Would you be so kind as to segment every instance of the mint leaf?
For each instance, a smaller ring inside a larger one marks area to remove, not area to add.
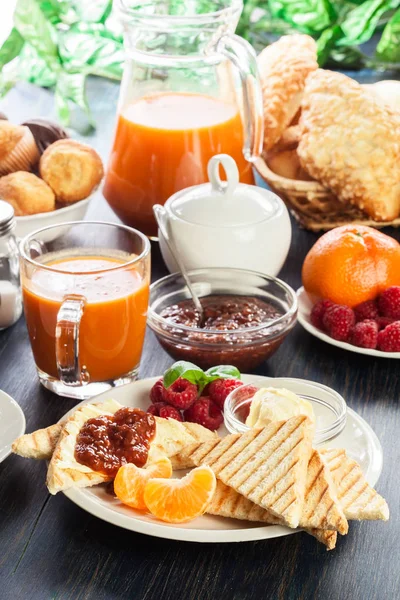
[[[170,387],[178,378],[182,378],[198,386],[200,394],[206,385],[217,379],[228,378],[240,379],[241,375],[238,369],[231,365],[221,365],[210,368],[205,372],[196,365],[187,361],[179,361],[175,363],[165,372],[163,380],[165,388]]]
[[[200,385],[201,390],[207,382],[207,377],[203,370],[198,367],[194,364],[186,361],[178,361],[171,366],[164,374],[163,382],[166,388],[170,387],[177,379],[181,377],[196,385]]]
[[[104,23],[110,14],[112,7],[112,0],[83,0],[73,0],[72,3],[81,21],[94,22],[100,22]]]
[[[79,26],[72,26],[69,31],[64,33],[59,36],[59,51],[63,64],[64,69],[70,73],[83,74],[81,73],[92,74],[118,80],[122,77],[123,64],[124,60],[124,52],[122,44],[108,37],[103,36],[101,30],[105,27],[96,24],[92,27],[86,24],[79,24]]]
[[[337,20],[337,14],[335,8],[330,0],[269,0],[268,5],[272,15],[275,18],[281,19],[291,24],[298,30],[308,33],[315,33],[321,31],[330,26]]]
[[[41,58],[43,58],[50,68],[56,71],[60,70],[60,64],[56,42],[56,34],[53,25],[47,20],[38,3],[34,0],[18,0],[14,14],[14,21],[15,27],[24,40],[32,46]]]
[[[25,42],[23,38],[17,30],[14,27],[11,32],[0,48],[0,72],[6,64],[10,62],[19,55],[23,47]]]
[[[231,365],[219,365],[208,369],[205,373],[209,382],[222,378],[227,378],[240,379],[241,377],[240,371],[235,367]]]
[[[356,7],[347,14],[341,25],[344,36],[338,43],[338,45],[359,45],[364,43],[370,39],[376,30],[380,20],[384,14],[398,6],[398,0],[367,0]]]
[[[376,54],[378,58],[388,62],[392,62],[395,63],[400,62],[400,8],[393,16],[387,24],[382,34],[382,36],[376,48]]]
[[[89,108],[87,103],[85,87],[85,73],[68,73],[62,70],[58,77],[55,91],[57,107],[61,121],[65,125],[69,125],[69,110],[68,103],[69,101],[74,103],[82,109],[86,115],[91,126],[95,126],[90,114]]]

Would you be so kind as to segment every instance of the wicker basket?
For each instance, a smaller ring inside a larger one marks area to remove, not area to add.
[[[367,225],[379,228],[389,226],[400,226],[400,218],[387,222],[378,222],[373,220],[358,208],[343,203],[317,181],[301,181],[286,178],[278,175],[271,170],[263,158],[259,158],[255,164],[256,169],[261,177],[276,194],[280,196],[300,224],[306,229],[313,231],[326,231],[347,223]]]

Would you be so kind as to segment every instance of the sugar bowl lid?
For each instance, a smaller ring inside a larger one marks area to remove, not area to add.
[[[252,225],[270,219],[282,211],[282,201],[273,193],[265,189],[251,185],[239,183],[239,172],[235,160],[227,154],[219,154],[211,158],[208,164],[208,175],[210,183],[190,187],[174,194],[166,203],[166,208],[177,218],[193,224],[205,226],[228,227]],[[220,172],[221,168],[225,173],[225,181],[221,180]]]

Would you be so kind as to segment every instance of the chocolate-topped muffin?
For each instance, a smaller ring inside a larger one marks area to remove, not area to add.
[[[35,118],[22,123],[30,129],[40,153],[41,154],[45,151],[48,146],[59,140],[69,138],[68,134],[62,126],[50,120],[43,118]]]
[[[8,117],[4,114],[6,113],[4,113],[0,111],[0,120],[8,120]]]

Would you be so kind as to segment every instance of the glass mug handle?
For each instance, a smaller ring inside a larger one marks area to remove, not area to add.
[[[253,162],[262,154],[264,128],[263,105],[262,91],[255,52],[251,45],[244,39],[234,34],[224,34],[217,43],[217,50],[232,62],[233,65],[238,69],[242,83],[245,136],[245,141],[243,151],[245,157],[249,162]]]
[[[89,383],[89,374],[81,370],[79,352],[79,328],[86,300],[83,296],[74,295],[64,297],[63,302],[58,312],[57,316],[55,348],[57,369],[59,380],[69,386],[82,385]]]

